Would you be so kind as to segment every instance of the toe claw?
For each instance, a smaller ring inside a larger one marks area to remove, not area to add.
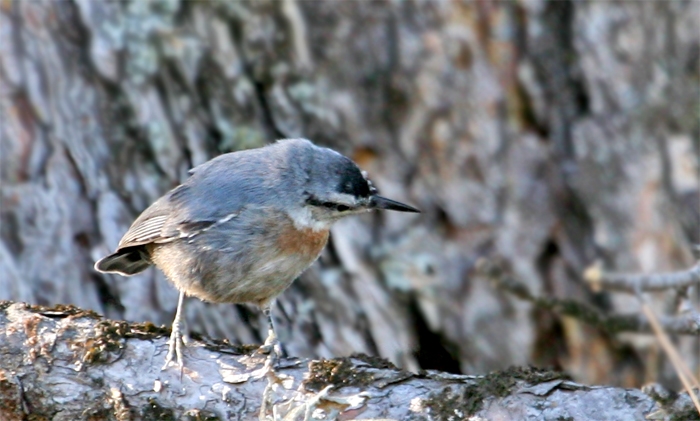
[[[260,346],[256,352],[257,354],[267,355],[264,371],[270,371],[273,373],[278,366],[282,353],[281,343],[276,339],[271,341],[267,341],[264,345]]]
[[[260,354],[268,355],[269,354],[274,351],[274,347],[270,345],[261,345],[256,352]]]
[[[168,344],[169,348],[165,359],[165,363],[161,369],[164,370],[168,368],[171,362],[174,362],[176,366],[180,366],[181,371],[184,366],[183,347],[189,341],[187,335],[183,335],[180,327],[174,324]]]

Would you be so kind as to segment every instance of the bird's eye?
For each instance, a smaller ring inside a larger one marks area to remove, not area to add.
[[[321,205],[326,208],[331,209],[333,209],[337,211],[342,212],[346,211],[350,209],[350,207],[342,204],[338,204],[333,202],[323,202]]]

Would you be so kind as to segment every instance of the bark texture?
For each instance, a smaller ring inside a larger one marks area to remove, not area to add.
[[[540,310],[483,280],[475,269],[478,259],[499,258],[533,294],[577,299],[606,312],[636,312],[636,300],[591,291],[582,280],[583,270],[598,259],[617,272],[672,271],[693,266],[692,244],[698,243],[698,185],[700,1],[659,2],[271,1],[243,2],[9,0],[0,2],[0,298],[43,304],[72,303],[118,319],[170,324],[178,295],[157,270],[128,279],[95,274],[92,263],[113,249],[137,213],[183,179],[188,169],[220,153],[261,145],[282,137],[306,137],[353,157],[387,196],[416,205],[425,212],[418,217],[387,213],[339,222],[323,258],[282,296],[273,312],[290,355],[301,357],[332,357],[361,352],[384,357],[404,368],[473,373],[528,363],[565,368],[580,382],[638,385],[645,379],[668,379],[667,365],[660,363],[657,344],[648,336],[612,336],[572,318]],[[223,305],[211,306],[191,299],[186,316],[192,329],[239,343],[259,343],[266,325],[257,310]],[[698,366],[695,339],[679,342],[690,364]],[[672,305],[665,296],[658,297],[660,313]]]
[[[558,373],[528,369],[514,369],[479,377],[431,372],[418,375],[399,370],[386,360],[364,356],[340,359],[307,361],[295,359],[284,360],[274,379],[257,376],[265,359],[226,345],[195,343],[187,348],[186,366],[181,377],[178,369],[160,370],[160,362],[167,349],[165,332],[148,325],[109,321],[73,307],[48,309],[1,302],[0,307],[0,353],[3,363],[0,373],[0,420],[17,421],[26,419],[77,420],[261,420],[288,421],[373,419],[392,420],[496,420],[589,421],[645,421],[648,414],[681,415],[678,411],[664,409],[639,390],[608,387],[587,387],[568,380]]]

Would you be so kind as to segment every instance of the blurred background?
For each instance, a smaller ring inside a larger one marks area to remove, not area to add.
[[[636,386],[652,380],[675,386],[675,376],[652,334],[612,331],[534,304],[483,275],[479,268],[490,261],[531,296],[580,302],[605,315],[638,313],[637,298],[591,290],[581,278],[585,269],[598,260],[608,270],[637,273],[683,270],[693,266],[700,232],[698,174],[700,151],[700,1],[591,2],[541,1],[325,1],[188,2],[184,1],[2,0],[0,12],[0,298],[47,305],[71,303],[114,318],[171,325],[178,294],[156,269],[130,278],[95,273],[93,263],[114,248],[135,217],[154,200],[186,178],[188,169],[221,153],[261,146],[284,137],[305,137],[353,157],[386,196],[420,207],[422,215],[385,213],[346,219],[333,228],[331,241],[318,262],[281,296],[273,312],[288,353],[301,357],[345,356],[357,352],[382,356],[409,370],[434,369],[473,374],[524,364],[565,370],[580,382]],[[254,307],[206,304],[190,298],[186,316],[191,330],[238,343],[260,343],[266,332],[262,314]],[[700,362],[700,342],[694,337],[673,337],[696,373]],[[652,301],[659,314],[672,314],[674,295],[660,293]]]

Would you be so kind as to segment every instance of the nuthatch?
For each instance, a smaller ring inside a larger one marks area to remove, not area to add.
[[[352,160],[330,149],[319,147],[304,139],[287,139],[262,148],[224,154],[192,169],[188,179],[152,204],[134,222],[119,243],[116,252],[97,261],[95,268],[101,272],[113,272],[128,276],[141,272],[152,265],[159,267],[180,292],[164,369],[175,358],[176,365],[183,366],[182,347],[186,326],[183,316],[183,300],[186,295],[217,303],[254,303],[262,309],[268,320],[268,336],[262,349],[266,352],[279,353],[279,345],[270,313],[271,302],[316,260],[327,242],[331,225],[345,216],[381,209],[405,212],[420,212],[413,207],[382,197]]]

